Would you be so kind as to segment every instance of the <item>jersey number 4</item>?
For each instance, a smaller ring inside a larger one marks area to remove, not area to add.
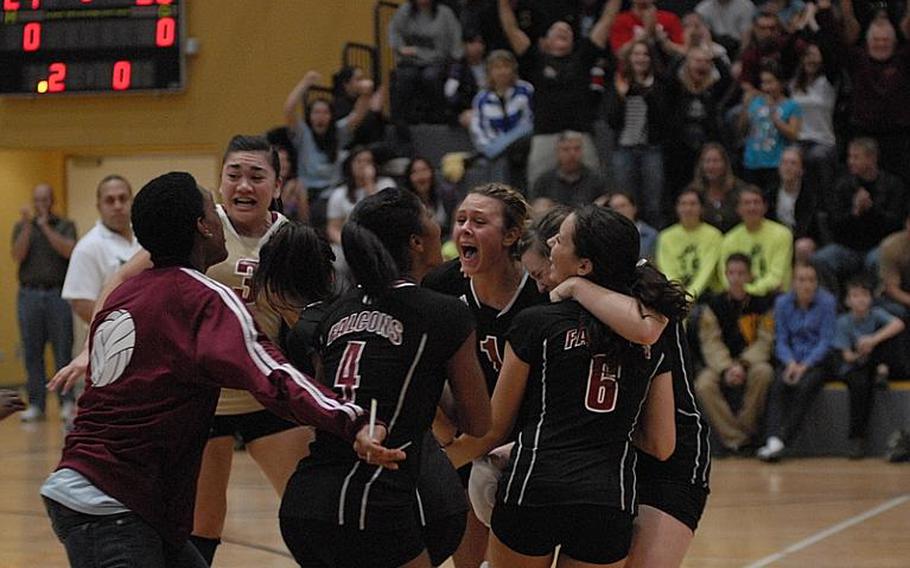
[[[343,400],[354,402],[356,395],[356,389],[359,388],[361,377],[359,368],[361,359],[365,345],[364,341],[352,341],[348,342],[336,372],[334,387],[341,389]]]
[[[610,370],[603,355],[594,355],[591,360],[586,395],[585,406],[589,411],[597,413],[606,413],[611,412],[615,409],[618,392],[618,386],[616,374]]]

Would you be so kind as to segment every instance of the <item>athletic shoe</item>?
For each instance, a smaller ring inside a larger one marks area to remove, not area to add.
[[[910,433],[905,430],[897,430],[889,436],[887,441],[886,460],[893,463],[910,461]]]
[[[29,406],[25,411],[21,413],[20,420],[27,423],[31,422],[44,421],[46,417],[44,413],[38,407],[34,406]]]
[[[767,462],[775,462],[779,461],[785,448],[785,445],[781,439],[775,436],[771,436],[767,440],[765,445],[756,452],[757,457],[761,460]]]

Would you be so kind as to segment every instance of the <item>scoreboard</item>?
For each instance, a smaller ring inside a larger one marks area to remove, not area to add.
[[[73,93],[112,93],[181,91],[185,85],[185,0],[1,0],[3,12],[0,27],[0,95],[52,96]]]

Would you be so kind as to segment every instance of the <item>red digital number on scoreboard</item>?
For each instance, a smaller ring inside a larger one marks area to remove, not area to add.
[[[49,70],[49,74],[47,82],[47,91],[54,93],[65,91],[65,81],[67,68],[66,64],[60,62],[50,63]]]
[[[112,80],[112,88],[115,90],[120,91],[129,89],[131,82],[131,61],[122,60],[116,62],[113,67]]]
[[[169,47],[175,44],[176,32],[176,21],[170,17],[166,17],[158,20],[156,27],[156,39],[155,37],[156,46],[161,47]]]
[[[23,36],[22,47],[25,52],[32,52],[36,51],[40,48],[41,40],[41,23],[37,22],[28,22],[23,29]]]

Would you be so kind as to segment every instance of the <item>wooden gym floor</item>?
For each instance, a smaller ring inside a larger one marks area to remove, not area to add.
[[[770,466],[753,460],[731,459],[715,461],[709,507],[683,566],[694,568],[748,567],[910,567],[910,464],[888,464],[877,458],[857,462],[828,458],[793,460]],[[44,423],[23,425],[15,415],[0,424],[0,568],[66,567],[64,550],[52,534],[37,490],[59,459],[62,437],[60,423],[53,415]],[[292,568],[294,564],[283,546],[277,527],[277,496],[245,452],[235,456],[229,499],[229,515],[222,544],[216,558],[216,567]]]

